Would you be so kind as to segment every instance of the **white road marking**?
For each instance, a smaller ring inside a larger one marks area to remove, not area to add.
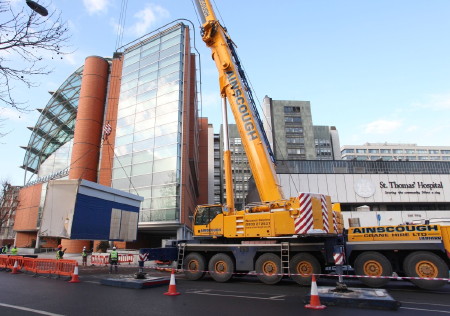
[[[23,307],[12,305],[0,303],[0,306],[7,307],[15,309],[17,309],[32,312],[39,314],[47,315],[52,316],[62,316],[64,315],[52,313],[44,311],[34,309]]]
[[[267,300],[282,301],[285,299],[283,298],[278,298],[283,296],[270,297],[264,298],[265,297],[260,297],[241,295],[237,295],[213,293],[205,291],[199,290],[198,291],[186,292],[186,294],[191,294],[208,295],[213,296],[230,297],[243,298],[252,299]]]
[[[450,311],[434,310],[428,309],[414,308],[404,307],[400,307],[400,309],[416,310],[420,311],[424,311],[440,313],[445,313],[450,314]]]
[[[425,303],[415,302],[401,301],[401,303],[411,304],[422,305],[440,306],[450,307],[450,305],[446,304],[441,304]]]

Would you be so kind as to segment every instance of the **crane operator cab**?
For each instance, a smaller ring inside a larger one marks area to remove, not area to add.
[[[194,236],[223,236],[223,231],[224,209],[222,205],[199,205],[196,209],[194,216]]]

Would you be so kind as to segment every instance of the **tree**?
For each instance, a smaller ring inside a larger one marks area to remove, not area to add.
[[[18,195],[20,187],[16,186],[12,186],[7,180],[2,180],[0,186],[0,237],[3,237],[5,239],[12,236],[12,227],[13,223],[12,219],[14,218],[15,214],[18,204]]]
[[[23,86],[30,88],[38,85],[34,81],[37,76],[50,74],[52,71],[47,65],[49,60],[54,58],[62,59],[64,54],[66,54],[67,44],[70,37],[66,23],[62,21],[61,16],[54,11],[44,17],[27,7],[24,0],[22,8],[16,11],[10,2],[5,0],[0,0],[0,99],[1,107],[12,107],[20,111],[26,111],[26,100],[19,100],[14,96],[18,94],[16,88]]]

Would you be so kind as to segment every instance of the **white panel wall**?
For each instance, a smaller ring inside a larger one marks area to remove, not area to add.
[[[378,220],[377,216],[380,215],[380,226],[397,225],[404,224],[408,222],[410,223],[414,221],[425,220],[440,220],[442,224],[446,222],[450,225],[450,211],[449,210],[445,211],[392,211],[370,212],[343,212],[344,222],[345,228],[349,228],[349,218],[358,218],[361,226],[378,226]]]
[[[442,202],[450,202],[450,175],[425,175],[421,174],[409,175],[383,174],[280,174],[279,179],[286,197],[295,196],[299,192],[305,192],[320,193],[330,195],[333,202],[350,203],[359,203],[362,205],[366,203],[414,203],[421,202],[425,203]],[[419,188],[417,184],[422,182],[428,184],[437,183],[442,184],[443,188]],[[400,186],[408,184],[415,186],[412,188],[395,187],[395,183]],[[356,193],[358,191],[366,193],[366,198]],[[373,191],[372,195],[367,193]]]

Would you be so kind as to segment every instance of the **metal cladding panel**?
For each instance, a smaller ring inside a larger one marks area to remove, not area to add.
[[[141,202],[144,198],[140,196],[136,195],[116,189],[85,180],[81,180],[79,191],[79,193],[93,197],[97,197],[102,199],[139,207]]]
[[[450,176],[447,174],[344,174],[326,174],[325,180],[323,174],[298,174],[300,180],[294,184],[298,187],[300,192],[317,192],[331,196],[333,202],[348,203],[424,203],[447,202],[450,200]],[[291,187],[294,187],[290,180],[291,174],[281,174],[280,176],[283,192],[292,192]],[[297,174],[292,174],[292,177],[296,180]]]
[[[110,231],[112,224],[111,220],[113,209],[119,210],[126,213],[130,212],[138,214],[139,210],[139,207],[129,205],[82,194],[78,193],[77,196],[75,209],[72,224],[71,239],[107,240],[122,240],[132,241],[136,240],[136,234],[132,235],[121,233],[116,236],[111,236],[116,238],[110,239]],[[137,232],[138,216],[132,216],[134,223],[127,223],[127,225],[133,228],[136,227],[135,231]]]
[[[56,180],[49,182],[47,187],[41,223],[38,234],[43,237],[47,236],[52,237],[69,238],[71,231],[71,225],[73,217],[76,196],[78,188],[79,182],[75,180]]]

